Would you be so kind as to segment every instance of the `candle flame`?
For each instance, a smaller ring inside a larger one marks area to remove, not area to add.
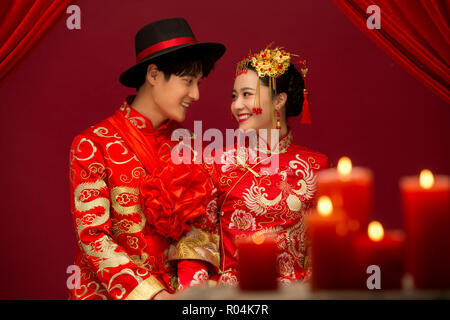
[[[337,167],[338,173],[341,177],[346,177],[350,175],[352,171],[352,163],[350,159],[350,158],[344,156],[339,159]]]
[[[434,183],[434,177],[431,171],[426,169],[425,169],[421,171],[419,179],[420,183],[420,186],[425,189],[429,189],[433,187]]]
[[[252,239],[255,244],[259,245],[263,243],[264,243],[264,238],[265,240],[264,234],[260,233],[255,233],[252,235]]]
[[[369,224],[368,229],[368,235],[371,240],[376,242],[381,241],[384,237],[384,231],[383,227],[381,223],[377,221],[373,221]]]
[[[333,210],[333,205],[331,199],[327,196],[321,196],[318,201],[317,208],[318,211],[321,216],[330,216]]]

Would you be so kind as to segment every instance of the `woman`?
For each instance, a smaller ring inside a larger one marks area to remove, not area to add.
[[[279,250],[277,261],[281,283],[287,283],[309,277],[308,268],[307,243],[305,235],[305,214],[314,204],[316,175],[318,171],[328,166],[328,159],[324,154],[310,150],[297,144],[293,141],[291,129],[287,125],[287,118],[298,116],[307,105],[304,78],[307,70],[303,61],[300,62],[302,75],[293,64],[292,55],[278,47],[273,49],[269,46],[258,54],[250,55],[239,63],[236,74],[232,96],[231,113],[238,122],[239,128],[247,132],[253,129],[257,132],[258,145],[253,148],[243,148],[238,145],[222,154],[221,163],[208,166],[218,191],[218,210],[220,217],[221,262],[219,283],[235,285],[238,281],[236,240],[256,232],[270,232],[275,234]],[[309,117],[305,109],[302,122]],[[263,128],[270,134],[265,137]],[[273,139],[278,133],[280,139]]]
[[[310,150],[294,143],[291,130],[287,124],[287,119],[302,114],[302,123],[309,123],[309,114],[304,85],[304,77],[307,71],[304,61],[300,62],[302,75],[294,66],[291,54],[278,47],[273,49],[269,46],[256,55],[250,55],[239,63],[237,68],[232,96],[231,112],[234,119],[238,120],[240,134],[236,144],[206,160],[205,166],[210,173],[217,191],[218,203],[207,207],[207,216],[214,216],[215,211],[219,213],[220,221],[220,263],[218,284],[236,285],[238,281],[238,256],[236,240],[255,233],[270,233],[275,235],[279,250],[277,261],[281,283],[288,283],[309,277],[307,242],[305,235],[305,213],[314,205],[316,175],[318,171],[328,166],[328,159],[324,154]],[[183,260],[178,263],[180,289],[204,283],[208,278],[208,270],[201,261]],[[248,137],[250,142],[242,138]]]

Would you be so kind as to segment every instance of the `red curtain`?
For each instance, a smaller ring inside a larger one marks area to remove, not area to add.
[[[409,72],[447,102],[450,102],[449,85],[450,81],[449,70],[450,53],[449,38],[449,16],[448,18],[450,0],[334,0],[337,6],[373,41]],[[372,11],[367,13],[367,8],[372,5],[377,5],[380,9],[381,22],[380,29],[369,29],[366,24],[367,19],[372,15]]]
[[[58,0],[54,1],[50,0],[0,0],[0,83],[2,83],[6,78],[19,64],[24,58],[38,43],[49,30],[66,11],[67,6],[74,1],[66,0]]]

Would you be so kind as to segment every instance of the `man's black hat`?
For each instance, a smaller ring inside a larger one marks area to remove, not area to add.
[[[215,62],[225,53],[225,45],[218,43],[202,43],[197,41],[189,25],[185,19],[181,18],[172,18],[157,21],[145,26],[138,31],[135,37],[136,64],[121,74],[119,78],[120,83],[128,87],[137,88],[141,80],[140,77],[143,73],[143,68],[146,69],[151,59],[158,57],[171,52],[183,49],[192,48],[210,57]]]

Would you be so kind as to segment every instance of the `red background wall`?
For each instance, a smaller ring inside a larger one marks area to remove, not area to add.
[[[397,179],[403,175],[416,174],[424,167],[436,172],[449,174],[449,106],[402,69],[358,30],[331,1],[281,1],[277,2],[229,0],[220,4],[214,1],[96,1],[78,0],[81,11],[81,30],[67,30],[64,17],[0,89],[1,121],[1,172],[0,299],[66,299],[66,269],[73,261],[75,239],[69,206],[68,155],[71,141],[78,132],[110,115],[133,90],[121,86],[117,79],[120,73],[134,62],[134,35],[139,28],[153,20],[179,16],[186,17],[199,41],[222,41],[228,50],[216,69],[202,85],[200,101],[191,107],[185,126],[192,128],[193,120],[203,120],[203,128],[232,128],[236,125],[228,118],[235,64],[251,49],[257,51],[271,41],[305,57],[309,65],[308,84],[311,94],[313,126],[301,126],[294,120],[291,124],[297,142],[327,154],[335,164],[341,155],[348,155],[355,165],[371,167],[375,175],[375,203],[374,218],[382,221],[387,228],[403,227]]]

